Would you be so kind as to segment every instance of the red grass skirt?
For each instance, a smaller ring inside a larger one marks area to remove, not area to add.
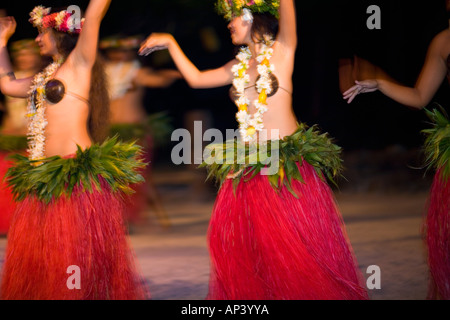
[[[428,263],[431,276],[428,295],[428,299],[441,299],[450,300],[450,184],[449,179],[444,178],[440,169],[435,174],[430,194],[428,209],[427,215],[425,219],[425,229],[426,241],[428,252]]]
[[[13,163],[5,158],[10,154],[4,152],[0,152],[0,235],[4,235],[8,232],[12,215],[16,206],[15,202],[14,202],[10,187],[8,186],[4,177],[7,171]]]
[[[90,193],[77,186],[70,198],[63,196],[47,205],[33,197],[28,197],[19,203],[13,218],[8,237],[6,256],[2,276],[1,299],[39,300],[64,299],[112,299],[116,300],[133,299],[146,299],[146,293],[140,282],[134,263],[134,257],[127,241],[123,220],[123,201],[118,193],[113,193],[104,179],[100,178],[102,191],[94,191]],[[73,265],[80,267],[81,289],[68,289],[67,282],[70,276],[67,272],[68,267]]]
[[[327,184],[319,178],[312,166],[305,162],[299,170],[306,183],[293,180],[293,188],[300,199],[295,198],[285,187],[278,193],[271,186],[266,176],[257,175],[249,181],[239,183],[235,196],[233,192],[232,180],[224,181],[215,204],[208,232],[208,242],[211,259],[211,275],[207,299],[252,300],[349,299],[367,299],[368,295],[363,286],[363,280],[347,237],[342,218],[337,207],[331,190]]]

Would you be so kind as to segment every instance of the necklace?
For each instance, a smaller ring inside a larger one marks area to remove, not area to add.
[[[249,47],[242,47],[236,58],[240,62],[233,66],[231,70],[234,76],[233,85],[237,93],[237,98],[235,102],[238,108],[236,118],[239,124],[239,129],[243,142],[255,142],[257,137],[256,133],[262,131],[264,127],[263,118],[263,114],[268,111],[267,101],[267,97],[272,91],[270,75],[275,69],[273,64],[270,64],[270,59],[273,54],[273,40],[269,39],[265,36],[265,41],[263,42],[261,51],[256,59],[258,63],[257,69],[259,76],[256,82],[256,89],[259,94],[259,98],[253,102],[256,109],[255,114],[251,115],[248,112],[248,107],[250,103],[249,99],[245,95],[245,86],[250,82],[250,77],[246,72],[249,67],[249,62],[252,56]]]
[[[32,85],[29,92],[27,116],[30,119],[28,125],[28,150],[30,160],[41,160],[45,158],[45,129],[48,123],[45,116],[46,106],[44,102],[46,98],[45,90],[45,86],[49,80],[51,80],[63,62],[61,59],[52,63],[34,77]],[[41,164],[41,162],[35,162],[36,167]]]

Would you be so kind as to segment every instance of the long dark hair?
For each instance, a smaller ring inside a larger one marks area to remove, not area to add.
[[[103,60],[100,54],[97,54],[95,62],[92,70],[89,97],[89,108],[88,131],[93,142],[101,142],[108,136],[109,130],[110,101],[107,86],[107,78],[105,73]],[[58,51],[66,59],[76,46],[79,36],[78,34],[70,34],[52,29],[54,34]],[[52,9],[52,13],[61,11],[66,9]]]
[[[272,36],[274,41],[278,33],[279,27],[279,22],[277,18],[270,14],[266,13],[253,13],[253,21],[251,31],[251,37],[254,42],[258,43],[263,41],[263,36],[267,34]]]

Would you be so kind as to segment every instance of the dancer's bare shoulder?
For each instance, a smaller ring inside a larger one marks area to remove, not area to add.
[[[446,61],[448,57],[450,54],[450,28],[449,28],[442,31],[436,35],[432,42],[431,47],[435,49],[444,60]]]

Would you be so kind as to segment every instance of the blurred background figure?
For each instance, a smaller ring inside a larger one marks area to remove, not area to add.
[[[154,70],[148,67],[144,67],[138,59],[137,50],[142,40],[140,36],[128,36],[114,35],[100,41],[100,48],[104,54],[106,62],[105,69],[108,78],[111,101],[111,128],[110,132],[112,136],[118,134],[122,140],[129,141],[138,140],[138,144],[144,147],[145,152],[144,156],[147,163],[151,163],[154,158],[156,147],[169,143],[172,129],[169,117],[163,112],[150,114],[146,109],[143,102],[146,88],[166,88],[182,77],[178,71],[166,69],[162,70]],[[148,217],[143,215],[148,204],[151,206],[161,224],[166,227],[170,225],[167,215],[151,177],[151,165],[148,165],[144,172],[146,183],[137,186],[127,211],[127,218],[131,224],[140,224]]]
[[[26,134],[27,130],[27,121],[26,117],[27,107],[27,99],[17,98],[5,96],[4,102],[1,106],[2,116],[0,131],[0,176],[2,180],[0,180],[0,235],[6,235],[9,229],[12,214],[15,206],[11,192],[8,186],[3,182],[3,178],[12,163],[6,158],[10,153],[25,152],[27,144]],[[14,71],[17,78],[26,78],[35,75],[42,67],[42,61],[37,44],[35,43],[34,39],[24,39],[13,42],[9,49],[13,64]]]
[[[39,48],[34,40],[35,39],[24,39],[12,43],[10,47],[10,53],[12,60],[15,74],[17,78],[26,78],[34,75],[43,67],[43,62],[39,52]],[[26,111],[27,109],[27,99],[6,96],[4,110],[4,114],[2,119],[1,132],[6,135],[17,135],[22,136],[26,135],[27,129]]]
[[[449,110],[449,100],[444,100],[441,107],[436,100],[436,95],[440,88],[450,89],[449,82],[445,81],[446,76],[450,82],[450,25],[447,24],[445,28],[436,35],[432,40],[427,51],[426,57],[419,75],[414,85],[406,85],[375,75],[358,75],[356,84],[343,93],[343,97],[350,103],[361,93],[368,93],[378,91],[402,105],[418,110],[435,108],[434,102],[439,106],[441,110],[425,111],[432,121],[432,128],[421,131],[427,136],[423,148],[426,165],[435,172],[425,215],[423,228],[430,273],[428,299],[441,299],[450,300],[450,226],[449,222],[450,216],[450,120],[445,109]],[[450,1],[446,0],[447,15],[449,13]]]

